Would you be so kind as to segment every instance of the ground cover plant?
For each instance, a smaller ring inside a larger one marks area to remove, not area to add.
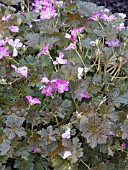
[[[17,0],[3,0],[3,2],[8,5],[0,4],[0,103],[0,136],[0,169],[5,170],[68,170],[128,170],[128,164],[127,156],[128,152],[128,88],[127,84],[128,72],[128,27],[124,25],[126,15],[122,13],[114,13],[103,7],[98,7],[93,3],[65,0],[67,1],[47,0],[36,0],[30,5],[29,1]],[[20,8],[17,12],[15,8],[18,5]]]

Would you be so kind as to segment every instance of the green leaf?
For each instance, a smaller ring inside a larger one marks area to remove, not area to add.
[[[5,140],[1,145],[0,143],[0,155],[2,156],[6,155],[9,150],[11,146],[10,145],[10,141],[9,140]]]

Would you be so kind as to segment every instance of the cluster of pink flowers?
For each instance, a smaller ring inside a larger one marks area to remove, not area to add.
[[[42,78],[41,82],[44,83],[44,84],[41,89],[42,89],[41,92],[41,93],[46,95],[47,96],[51,96],[52,93],[57,89],[59,93],[65,93],[63,92],[68,91],[68,86],[69,82],[67,81],[58,79],[50,81],[47,77],[43,77],[45,78]]]
[[[79,34],[86,28],[84,26],[79,28],[72,28],[74,29],[70,30],[71,34],[66,33],[65,38],[68,38],[73,40],[74,42],[76,39],[78,34]]]
[[[34,0],[34,3],[32,4],[34,7],[33,12],[40,12],[40,17],[42,20],[47,19],[47,20],[56,16],[57,14],[55,9],[54,6],[55,4],[58,8],[59,7],[63,5],[63,1],[51,0]]]
[[[108,16],[105,14],[104,14],[99,18],[101,19],[108,22],[116,19],[117,18],[113,15]]]
[[[119,40],[117,39],[115,40],[111,40],[111,42],[107,41],[105,41],[105,45],[106,44],[110,47],[111,46],[115,47],[119,47]]]

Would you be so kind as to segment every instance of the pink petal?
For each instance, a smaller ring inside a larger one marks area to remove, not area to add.
[[[70,129],[69,129],[64,133],[62,134],[62,138],[65,139],[70,139],[71,135],[70,137]]]

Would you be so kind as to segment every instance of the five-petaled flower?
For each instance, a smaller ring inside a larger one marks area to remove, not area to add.
[[[14,57],[18,55],[18,53],[17,48],[22,47],[23,44],[20,42],[20,39],[14,39],[16,40],[10,39],[8,40],[8,44],[12,46],[13,48],[13,55]]]
[[[12,68],[14,68],[15,72],[20,74],[25,77],[27,77],[28,73],[28,68],[25,66],[18,68],[14,65],[11,65]]]
[[[57,88],[59,93],[64,93],[64,91],[68,91],[68,86],[69,82],[64,80],[56,79],[56,88]]]
[[[29,101],[30,105],[39,104],[41,104],[41,101],[40,100],[36,98],[32,98],[32,96],[26,96],[26,99]]]

